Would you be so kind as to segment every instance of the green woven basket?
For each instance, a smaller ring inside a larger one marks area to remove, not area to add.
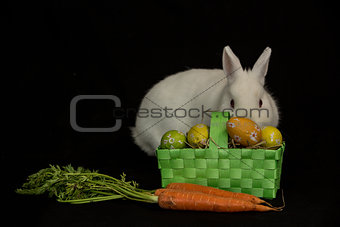
[[[209,148],[205,149],[194,149],[190,148],[184,149],[157,149],[156,151],[158,162],[158,166],[161,172],[162,183],[162,187],[166,187],[169,183],[176,182],[182,182],[191,183],[214,187],[235,192],[241,192],[251,194],[260,197],[272,199],[276,197],[276,193],[280,186],[280,179],[284,148],[285,145],[276,150],[258,149],[236,149],[228,148],[228,136],[226,128],[226,123],[229,118],[229,113],[214,112],[212,114],[210,128],[210,136],[215,142],[210,141]]]

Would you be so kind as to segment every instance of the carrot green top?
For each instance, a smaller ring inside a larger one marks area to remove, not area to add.
[[[29,176],[26,183],[24,183],[21,189],[17,189],[16,192],[20,194],[26,194],[39,195],[44,193],[48,193],[50,197],[55,196],[59,202],[66,202],[75,204],[93,202],[123,198],[145,202],[157,203],[158,197],[152,194],[154,190],[144,190],[138,188],[138,184],[134,181],[126,181],[124,172],[121,176],[121,180],[112,177],[107,175],[79,167],[75,169],[70,165],[62,167],[50,165],[50,168],[41,169],[40,171]]]

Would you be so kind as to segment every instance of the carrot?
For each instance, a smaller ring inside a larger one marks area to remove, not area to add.
[[[162,192],[169,190],[169,189],[164,188],[160,188],[160,189],[155,190],[154,194],[155,196],[159,196]]]
[[[262,212],[269,211],[280,211],[280,209],[257,204],[252,203],[252,202],[230,197],[228,198],[204,193],[200,192],[186,191],[171,189],[165,189],[157,192],[158,196],[158,203],[160,207],[165,209],[180,210],[204,211],[219,212],[231,212],[254,211],[258,211]]]
[[[126,199],[150,203],[158,204],[161,208],[179,210],[193,210],[202,211],[225,212],[254,211],[279,211],[283,208],[275,208],[257,204],[243,199],[231,197],[224,197],[210,193],[201,192],[178,189],[172,189],[144,190],[137,187],[137,183],[133,181],[126,181],[124,173],[120,180],[107,175],[85,169],[80,167],[75,169],[70,165],[62,168],[51,165],[50,168],[43,169],[38,172],[33,174],[28,177],[28,181],[24,183],[22,188],[16,190],[17,193],[39,195],[45,193],[49,193],[49,195],[57,197],[57,201],[72,204],[79,204],[119,199]]]
[[[196,192],[200,192],[212,195],[216,195],[216,196],[236,198],[252,202],[252,203],[259,204],[264,203],[268,205],[272,206],[271,204],[253,195],[248,194],[244,193],[240,193],[223,190],[207,186],[200,185],[188,183],[171,183],[166,186],[167,189],[175,189],[179,190]]]

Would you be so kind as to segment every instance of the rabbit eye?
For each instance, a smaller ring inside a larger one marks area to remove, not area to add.
[[[259,108],[261,108],[263,104],[263,102],[261,98],[259,101]]]
[[[233,98],[230,102],[230,105],[233,109],[234,107],[234,102]]]

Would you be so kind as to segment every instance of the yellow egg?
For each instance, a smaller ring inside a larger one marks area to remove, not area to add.
[[[206,147],[208,138],[209,136],[209,130],[207,125],[203,124],[197,124],[190,129],[187,135],[187,138],[188,142],[192,147],[197,148],[202,148]]]
[[[264,141],[266,141],[265,145],[266,147],[270,147],[282,144],[282,136],[279,130],[276,128],[272,126],[266,126],[264,127],[263,127],[261,131],[262,131],[262,137]]]
[[[261,140],[261,130],[257,124],[253,121],[247,118],[233,117],[228,120],[227,125],[226,124],[228,134],[235,142],[240,144],[243,146],[251,146],[256,144],[260,142]]]

